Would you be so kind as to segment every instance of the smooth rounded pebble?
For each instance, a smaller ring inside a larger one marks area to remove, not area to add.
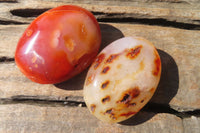
[[[150,100],[154,93],[156,89],[160,79],[161,71],[161,61],[158,53],[156,49],[152,43],[145,39],[140,37],[125,37],[115,41],[103,49],[96,58],[89,70],[86,79],[84,86],[84,98],[85,102],[91,113],[99,119],[103,121],[111,123],[118,122],[128,119],[142,109],[145,104]]]

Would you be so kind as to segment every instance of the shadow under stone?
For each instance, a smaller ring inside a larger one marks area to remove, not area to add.
[[[151,103],[155,103],[168,105],[171,100],[177,93],[179,86],[179,76],[178,67],[175,61],[170,55],[163,51],[158,49],[158,52],[160,56],[162,65],[162,69],[161,78],[158,86],[156,91],[154,95],[150,101]]]

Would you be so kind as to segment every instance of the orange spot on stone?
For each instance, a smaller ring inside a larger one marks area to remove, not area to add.
[[[155,56],[156,56],[154,61],[155,67],[153,71],[153,75],[156,76],[158,76],[160,72],[161,66],[161,61],[159,56],[157,52],[155,50],[154,54],[155,52]]]
[[[135,98],[139,96],[140,92],[139,88],[137,87],[135,88],[130,90],[129,92],[133,98]]]
[[[63,37],[64,41],[64,43],[66,47],[69,51],[73,51],[75,46],[76,45],[74,41],[66,35],[66,36]]]
[[[153,93],[155,90],[154,88],[151,88],[150,91],[151,92]]]
[[[95,112],[96,106],[95,104],[91,104],[90,107],[90,108],[93,114]]]
[[[97,69],[100,64],[101,64],[105,57],[105,54],[101,53],[103,54],[98,55],[96,59],[94,61],[94,69]]]
[[[106,96],[106,97],[102,99],[102,103],[105,104],[105,103],[110,101],[111,97],[110,99],[110,96]]]
[[[122,96],[119,101],[116,102],[119,103],[130,105],[132,100],[137,97],[139,96],[140,92],[139,88],[137,87],[129,89],[122,94]]]
[[[110,55],[108,59],[107,58],[106,63],[112,63],[114,59],[115,59],[120,55],[118,54],[112,54],[114,55]]]
[[[105,113],[107,114],[111,114],[113,111],[113,109],[109,109],[108,111],[107,109]]]
[[[109,85],[110,81],[108,80],[104,82],[101,86],[102,89],[108,88],[106,87]]]
[[[121,69],[122,65],[123,64],[118,64],[117,67],[119,69]]]
[[[139,46],[135,47],[137,48],[133,48],[127,51],[129,52],[125,55],[129,58],[132,59],[136,58],[139,54],[141,50],[142,46],[141,45]]]
[[[86,37],[87,33],[87,32],[86,28],[84,24],[80,24],[80,32],[79,32],[81,37],[84,38]]]
[[[101,73],[104,74],[106,74],[110,69],[110,67],[108,66],[104,68]]]
[[[131,98],[130,94],[126,94],[122,97],[124,98],[119,101],[122,103],[128,104],[126,103],[130,102]]]
[[[87,78],[86,85],[88,85],[92,83],[95,77],[95,75],[93,74],[91,75]]]
[[[32,34],[33,32],[30,28],[28,31],[27,29],[26,36],[30,37]]]
[[[142,60],[140,63],[140,71],[142,71],[143,70],[145,66]]]
[[[104,115],[108,114],[111,119],[116,120],[115,114],[114,113],[114,109],[111,108],[111,109],[106,110],[104,114]]]

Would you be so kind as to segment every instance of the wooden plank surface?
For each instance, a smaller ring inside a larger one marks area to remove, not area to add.
[[[1,12],[0,13],[0,20],[4,21],[8,21],[11,23],[28,23],[32,21],[34,17],[38,15],[48,9],[57,6],[65,4],[75,4],[83,7],[95,13],[98,19],[122,18],[145,19],[161,19],[170,21],[174,21],[184,23],[200,25],[200,14],[199,16],[200,8],[200,0],[144,0],[140,1],[140,0],[123,1],[117,0],[118,1],[112,0],[107,0],[99,1],[87,0],[83,1],[77,0],[73,1],[69,0],[68,1],[62,0],[55,0],[51,1],[47,0],[16,0],[16,3],[2,3],[0,7]]]
[[[161,81],[157,92],[151,102],[162,104],[169,104],[175,109],[179,111],[188,111],[198,109],[200,109],[200,88],[199,90],[200,82],[200,61],[199,63],[200,55],[200,31],[178,29],[174,28],[170,28],[155,26],[134,25],[128,24],[122,24],[109,23],[105,24],[101,24],[101,29],[103,38],[102,47],[108,44],[114,40],[123,36],[140,36],[144,37],[153,42],[158,49],[161,57],[163,70],[162,69]],[[58,97],[62,99],[67,96],[71,95],[82,96],[82,90],[85,77],[86,71],[81,75],[80,75],[68,82],[56,85],[41,85],[31,82],[24,77],[15,66],[14,62],[0,65],[0,70],[2,74],[0,76],[0,83],[2,87],[0,89],[1,94],[1,98],[9,98],[13,96],[20,95],[37,95],[35,96],[41,95],[54,97]],[[10,58],[14,58],[14,53],[17,42],[21,34],[27,25],[22,25],[18,26],[12,25],[10,26],[1,26],[2,32],[1,30],[0,44],[1,56],[5,56]],[[71,82],[75,83],[79,80],[79,84],[70,84]],[[15,32],[9,34],[11,29]],[[62,90],[64,89],[69,91]]]
[[[159,114],[152,113],[142,112],[136,117],[128,122],[117,124],[110,124],[104,123],[98,120],[90,114],[86,108],[78,107],[54,107],[46,106],[44,107],[40,106],[28,105],[24,105],[18,104],[14,105],[0,105],[0,132],[4,133],[7,132],[11,133],[22,132],[33,132],[42,133],[46,132],[51,133],[57,132],[62,133],[94,133],[144,133],[153,133],[159,131],[159,133],[182,133],[184,129],[182,123],[182,119],[174,115],[161,113]],[[146,119],[145,123],[141,122]]]
[[[198,117],[192,116],[189,118],[185,118],[183,121],[183,126],[185,126],[184,131],[187,133],[193,133],[200,132],[200,118]]]
[[[50,105],[44,106],[33,105],[19,104],[11,104],[9,105],[0,105],[0,132],[5,133],[28,132],[33,132],[42,133],[46,132],[51,133],[57,132],[62,133],[94,133],[151,133],[185,133],[199,133],[199,128],[200,122],[199,118],[194,116],[182,119],[173,114],[159,113],[148,112],[142,111],[135,116],[128,120],[117,124],[108,124],[100,121],[93,117],[85,107],[66,107],[48,106]]]
[[[123,1],[119,0],[103,0],[99,1],[87,0],[83,1],[77,0],[52,0],[0,0],[0,132],[4,133],[27,132],[42,132],[105,133],[157,133],[200,133],[200,49],[200,0],[127,0]],[[81,6],[93,12],[100,24],[102,35],[102,44],[101,49],[113,41],[124,36],[141,36],[151,41],[157,47],[162,63],[162,71],[161,80],[154,96],[144,109],[134,117],[124,122],[116,124],[110,124],[104,123],[98,120],[90,114],[85,105],[83,98],[82,90],[87,70],[66,82],[57,84],[43,85],[31,82],[18,69],[14,61],[14,54],[17,43],[24,30],[34,18],[46,10],[64,4],[73,4]]]

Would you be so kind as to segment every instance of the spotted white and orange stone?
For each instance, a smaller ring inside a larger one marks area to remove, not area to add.
[[[150,100],[154,93],[156,89],[160,79],[161,71],[161,63],[159,55],[156,49],[152,43],[145,39],[138,37],[125,37],[115,41],[102,50],[93,63],[90,68],[87,75],[84,87],[84,99],[89,110],[94,115],[99,119],[103,121],[112,123],[115,122],[119,122],[127,119],[134,115]]]

